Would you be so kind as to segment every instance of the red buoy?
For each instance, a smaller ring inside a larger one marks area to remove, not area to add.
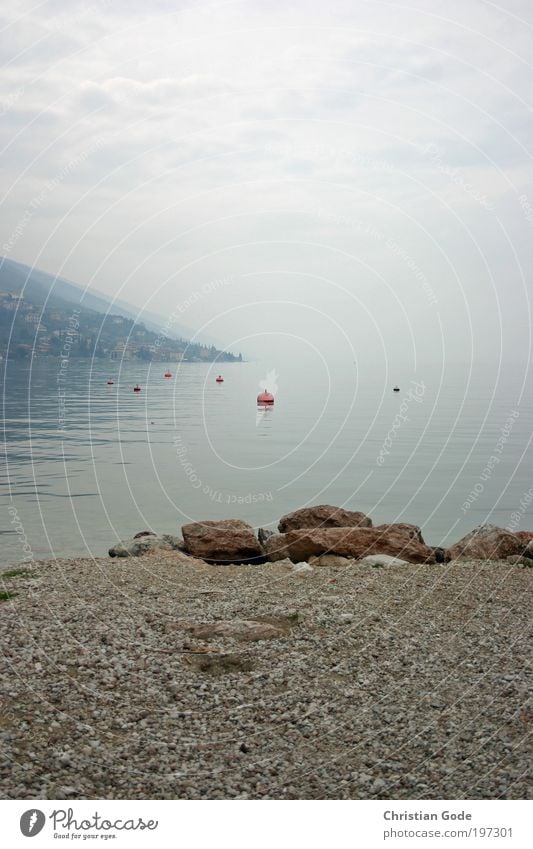
[[[107,380],[107,385],[114,385],[114,381],[110,379]]]
[[[220,375],[216,378],[216,382],[219,383],[223,383],[224,381],[223,377]]]
[[[140,392],[141,390],[141,388],[137,383],[134,387],[133,391],[136,392]]]
[[[261,406],[266,406],[273,405],[275,400],[273,395],[265,390],[257,396],[257,404]]]
[[[164,375],[165,378],[171,378],[172,376],[172,374],[171,373],[167,371]]]

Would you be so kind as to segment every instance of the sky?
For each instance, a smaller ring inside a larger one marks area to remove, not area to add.
[[[0,164],[2,207],[1,254],[133,303],[138,308],[170,318],[253,358],[269,358],[275,368],[285,358],[306,361],[406,362],[414,370],[426,361],[466,364],[531,362],[531,278],[533,234],[532,100],[533,10],[530,0],[449,0],[208,2],[23,0],[0,6]]]

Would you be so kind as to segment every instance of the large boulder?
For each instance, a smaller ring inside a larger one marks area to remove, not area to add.
[[[408,537],[405,533],[392,531],[385,532],[372,528],[344,528],[320,528],[290,531],[284,535],[286,548],[293,562],[307,560],[314,555],[333,554],[354,559],[361,559],[370,554],[386,554],[413,563],[436,563],[436,558],[434,549]]]
[[[294,512],[284,515],[280,520],[278,528],[281,533],[285,533],[289,531],[310,528],[355,527],[372,527],[372,520],[362,512],[351,511],[329,505],[319,505],[300,509]]]
[[[394,532],[406,535],[409,538],[424,544],[424,541],[420,527],[409,523],[388,523],[375,526],[375,530],[381,531],[385,533]]]
[[[488,524],[479,526],[448,549],[449,559],[476,560],[502,560],[509,556],[520,555],[524,552],[525,544],[517,535],[494,525]]]
[[[110,548],[108,553],[110,557],[136,557],[155,553],[158,551],[183,551],[183,541],[180,537],[176,537],[168,534],[158,535],[143,532],[130,539],[119,542]]]
[[[240,520],[232,519],[214,521],[209,520],[187,524],[182,527],[182,531],[186,551],[193,556],[214,563],[233,563],[262,562],[264,558],[263,550],[250,525]]]

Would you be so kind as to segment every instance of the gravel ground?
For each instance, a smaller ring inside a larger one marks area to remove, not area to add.
[[[141,558],[56,561],[30,564],[29,574],[5,577],[0,589],[17,595],[0,602],[0,627],[3,646],[0,791],[3,798],[213,798],[316,799],[528,798],[528,738],[533,716],[527,676],[530,569],[499,563],[473,562],[431,566],[370,567],[359,564],[295,573],[288,562],[259,566],[219,567],[182,562],[178,555]],[[238,635],[189,632],[186,624],[263,617],[259,632],[270,637],[273,624],[277,638],[248,641],[245,625]]]

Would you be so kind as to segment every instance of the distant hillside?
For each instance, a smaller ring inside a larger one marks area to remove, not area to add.
[[[110,301],[105,296],[87,292],[70,282],[4,258],[0,260],[0,354],[4,357],[25,358],[33,356],[70,356],[169,361],[240,361],[243,357],[224,352],[212,345],[189,342],[176,334],[176,325],[172,325],[172,332],[164,330],[162,321],[135,322],[137,312],[132,306]]]
[[[52,305],[68,303],[105,313],[111,311],[135,320],[139,320],[139,309],[120,299],[114,300],[101,293],[97,293],[92,289],[85,291],[81,285],[65,279],[11,260],[5,257],[0,257],[0,290],[20,293],[24,291],[25,298],[41,304],[49,296],[48,304]],[[157,333],[165,327],[165,318],[143,310],[142,321],[147,328]],[[173,321],[172,328],[166,334],[176,339],[189,339],[196,335],[192,329]],[[197,340],[202,343],[212,345],[221,343],[206,336]]]

